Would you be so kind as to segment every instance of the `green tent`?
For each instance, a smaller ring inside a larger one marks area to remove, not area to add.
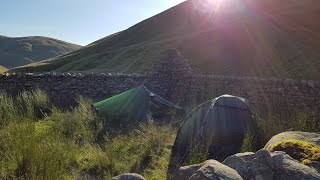
[[[146,120],[150,116],[168,115],[169,114],[171,115],[176,113],[176,109],[177,110],[183,109],[182,108],[163,98],[153,93],[144,86],[142,85],[137,87],[117,95],[99,102],[93,104],[94,109],[96,110],[99,115],[108,119],[117,120],[116,124],[117,123],[121,123],[119,120],[122,120],[122,123],[126,123],[131,122],[138,122]]]
[[[172,155],[175,159],[175,163],[180,162],[184,162],[196,148],[203,148],[208,154],[208,158],[222,160],[227,156],[239,152],[244,139],[245,134],[250,131],[256,137],[258,128],[250,109],[248,101],[244,98],[228,95],[224,95],[215,99],[207,101],[196,108],[186,117],[186,119],[180,128],[177,135],[173,149]]]

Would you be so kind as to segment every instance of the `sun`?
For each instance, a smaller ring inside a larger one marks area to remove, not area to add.
[[[221,4],[223,0],[190,0],[192,1],[195,8],[196,9],[205,13],[215,13],[219,10],[220,4]]]

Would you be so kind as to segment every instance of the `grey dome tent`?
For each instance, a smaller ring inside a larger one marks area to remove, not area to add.
[[[175,163],[181,163],[188,159],[189,153],[194,149],[200,147],[204,147],[207,151],[209,158],[213,159],[222,160],[227,156],[238,152],[240,149],[244,139],[246,132],[250,132],[254,135],[258,135],[258,128],[250,109],[248,101],[244,98],[228,95],[224,95],[204,103],[195,108],[186,118],[179,130],[172,151],[172,158],[174,158]],[[257,146],[259,146],[259,142],[257,142]]]
[[[136,122],[146,121],[148,117],[152,115],[171,114],[175,114],[177,110],[182,110],[182,108],[178,106],[156,94],[147,89],[145,86],[142,85],[124,92],[99,102],[93,104],[93,107],[99,115],[109,120],[113,120],[115,124],[132,124]]]

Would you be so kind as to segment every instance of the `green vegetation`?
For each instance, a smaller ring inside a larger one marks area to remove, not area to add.
[[[186,162],[185,161],[184,165],[196,164],[204,162],[206,160],[207,160],[208,155],[208,151],[205,147],[200,145],[201,146],[198,146],[194,149],[191,150],[190,155]]]
[[[225,14],[221,11],[218,17],[210,17],[205,13],[197,12],[192,1],[188,1],[141,22],[125,30],[99,40],[79,50],[65,56],[58,57],[12,70],[26,72],[45,72],[49,71],[66,72],[143,72],[149,69],[154,62],[159,59],[162,52],[169,48],[177,48],[190,62],[193,69],[198,72],[214,74],[244,76],[258,76],[306,79],[320,79],[320,66],[318,53],[320,49],[319,38],[314,38],[319,32],[319,23],[314,22],[319,16],[319,2],[291,1],[290,8],[287,2],[281,1],[274,1],[270,4],[268,0],[257,1],[247,0],[251,5],[247,5],[244,1],[238,1],[244,5],[233,4],[232,11]],[[239,11],[239,7],[247,7]]]
[[[316,119],[319,112],[307,108],[298,110],[294,110],[286,108],[284,106],[276,105],[271,108],[264,107],[262,108],[255,108],[255,118],[256,118],[262,134],[261,134],[263,145],[275,135],[285,131],[293,131],[316,132],[320,132],[320,121]]]
[[[148,179],[166,179],[167,170],[171,154],[171,150],[176,134],[176,127],[169,124],[161,125],[151,122],[142,124],[128,132],[107,131],[102,122],[90,109],[91,101],[82,97],[78,97],[78,105],[70,110],[63,110],[51,105],[47,96],[43,91],[36,90],[29,92],[24,92],[14,97],[4,93],[0,93],[0,179],[73,179],[80,176],[91,176],[104,179],[109,179],[114,176],[122,173],[131,172],[139,173]],[[314,123],[320,123],[312,120],[313,114],[300,112],[295,114],[270,113],[261,113],[257,120],[262,131],[262,137],[264,142],[277,133],[288,130],[319,131],[320,126]],[[305,142],[294,141],[280,143],[275,149],[284,146],[296,148],[299,156],[297,158],[306,164],[310,161],[319,159],[319,147]],[[200,147],[194,150],[188,164],[200,163],[206,160],[207,152]],[[245,137],[242,151],[252,151],[252,136],[249,132]],[[288,124],[284,122],[290,120]]]
[[[25,37],[13,38],[2,36],[0,36],[0,64],[6,67],[11,68],[24,65],[31,63],[36,62],[68,53],[75,50],[80,49],[81,46],[54,39],[50,38],[37,36],[35,37]],[[1,67],[0,72],[1,74]]]
[[[320,161],[320,146],[306,141],[292,139],[288,139],[273,145],[270,149],[272,151],[283,151],[290,155],[292,158],[296,159],[305,164],[309,164],[313,161]]]
[[[3,66],[0,65],[0,73],[2,73],[8,70],[8,69]]]
[[[251,132],[247,132],[245,135],[242,146],[241,147],[240,153],[241,152],[253,152],[257,149],[256,148],[253,143],[254,141],[254,137],[252,133]]]
[[[152,123],[142,124],[134,130],[125,134],[112,134],[101,136],[101,131],[104,130],[99,119],[90,109],[90,101],[80,97],[78,100],[78,106],[69,111],[64,111],[50,105],[48,98],[44,92],[38,90],[30,92],[24,92],[14,98],[4,93],[0,93],[0,179],[73,179],[77,176],[83,176],[88,175],[96,177],[108,179],[121,173],[130,172],[137,172],[142,174],[149,179],[164,179],[167,169],[170,156],[170,148],[173,144],[175,132],[169,125],[163,126]],[[38,112],[42,113],[41,117]]]

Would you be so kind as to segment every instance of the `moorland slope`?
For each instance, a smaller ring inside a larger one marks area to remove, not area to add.
[[[306,0],[302,1],[290,0],[279,1],[275,0],[224,0],[218,5],[214,3],[206,4],[199,0],[189,0],[143,21],[125,30],[99,40],[81,49],[65,55],[19,68],[13,71],[32,72],[44,72],[48,71],[67,72],[143,72],[149,69],[163,51],[169,48],[177,48],[189,60],[192,67],[196,72],[227,75],[248,76],[261,76],[300,79],[320,79],[320,24],[316,22],[320,17],[320,0]]]

